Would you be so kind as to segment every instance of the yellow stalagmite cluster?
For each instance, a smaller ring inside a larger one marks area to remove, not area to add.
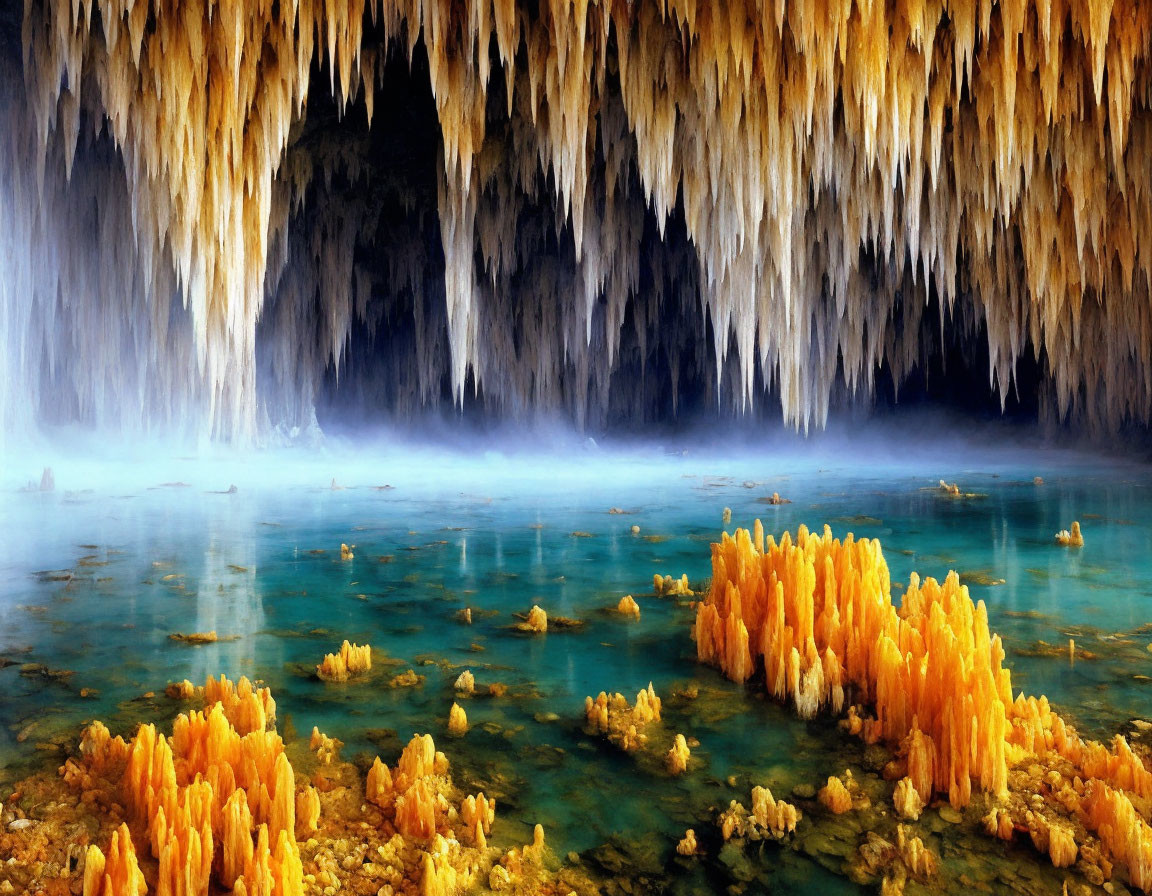
[[[1074,521],[1071,525],[1071,530],[1062,530],[1055,534],[1055,539],[1056,543],[1062,546],[1075,547],[1081,547],[1085,544],[1078,521]]]
[[[316,674],[322,681],[337,682],[346,681],[350,678],[371,670],[371,645],[356,646],[345,639],[338,654],[326,654],[321,664],[316,667]]]
[[[833,385],[868,391],[882,361],[898,383],[921,358],[925,299],[938,296],[942,323],[987,340],[988,380],[1006,397],[1024,351],[1043,352],[1055,411],[1111,425],[1152,415],[1152,258],[1142,238],[1152,227],[1151,7],[1140,0],[1020,0],[999,4],[969,0],[831,1],[814,5],[757,0],[550,4],[360,0],[350,3],[152,3],[28,0],[24,22],[26,110],[3,151],[19,220],[11,238],[20,269],[0,298],[6,347],[33,343],[59,286],[91,293],[64,300],[78,334],[121,285],[148,284],[112,306],[134,322],[148,365],[223,438],[249,438],[257,427],[256,324],[266,292],[279,287],[289,215],[325,158],[291,163],[293,134],[314,88],[330,91],[340,112],[359,104],[370,127],[386,58],[423,46],[441,145],[437,196],[451,385],[459,401],[470,373],[500,400],[555,400],[562,389],[563,351],[579,355],[584,384],[605,407],[609,376],[590,376],[581,350],[600,340],[613,367],[640,275],[639,237],[650,212],[662,236],[681,228],[702,295],[673,298],[712,324],[711,359],[692,362],[740,408],[755,398],[757,375],[779,395],[786,421],[805,428],[825,420]],[[90,165],[118,181],[105,227],[131,234],[119,257],[95,264],[124,271],[125,283],[102,283],[84,259],[82,287],[36,268],[35,247],[66,245],[65,202],[46,202],[47,222],[32,198],[66,192],[60,185]],[[529,346],[518,364],[502,289],[520,263],[516,216],[526,202],[550,200],[577,288],[560,289],[562,266],[539,272],[540,330],[562,338]],[[332,275],[323,364],[339,364],[357,304],[365,302],[347,229],[313,257]],[[12,383],[25,383],[44,359],[2,353]],[[86,361],[69,371],[81,390],[76,413],[109,401],[81,379]],[[129,400],[146,407],[163,403],[142,379]],[[438,375],[421,369],[411,389],[426,396]],[[309,370],[296,385],[311,388],[319,371]],[[672,340],[668,362],[687,366]],[[490,97],[504,107],[490,124]],[[116,151],[97,145],[102,130]]]
[[[112,836],[107,857],[97,846],[89,846],[86,855],[83,882],[83,896],[145,896],[147,889],[144,877],[139,868],[130,833],[126,824],[121,824]]]
[[[170,739],[158,733],[154,724],[141,725],[125,752],[123,740],[107,738],[107,729],[97,722],[84,734],[80,763],[70,759],[62,771],[69,782],[89,783],[94,773],[119,783],[120,796],[136,822],[147,832],[153,856],[158,860],[158,892],[177,896],[194,896],[208,891],[215,866],[217,883],[237,893],[294,896],[303,893],[302,866],[295,837],[297,796],[294,775],[279,734],[264,727],[276,707],[267,689],[256,689],[243,677],[235,686],[225,678],[209,679],[204,693],[219,698],[206,703],[206,709],[178,715]],[[121,829],[119,848],[115,839],[105,867],[131,885],[129,869],[136,866],[126,827]],[[302,801],[309,814],[308,825],[314,830],[319,807],[314,793]],[[137,893],[131,888],[102,892]]]
[[[669,575],[654,574],[653,579],[653,586],[655,594],[659,596],[690,596],[694,593],[690,589],[687,574],[682,575],[678,580]]]
[[[762,669],[767,688],[776,698],[793,700],[801,714],[812,714],[825,705],[839,712],[847,686],[876,716],[863,719],[852,706],[843,725],[870,742],[883,741],[899,748],[908,776],[898,783],[893,800],[901,816],[911,818],[940,792],[957,808],[969,804],[974,784],[999,800],[1009,796],[1008,768],[1036,756],[1070,772],[1050,774],[1056,802],[1098,836],[1106,853],[1128,865],[1131,884],[1146,890],[1152,887],[1152,828],[1136,808],[1152,800],[1152,773],[1119,734],[1109,746],[1080,738],[1042,697],[1011,697],[1011,679],[999,637],[990,633],[984,602],[974,603],[954,572],[942,584],[913,574],[899,609],[892,602],[888,570],[877,541],[811,534],[803,527],[777,542],[756,523],[754,534],[742,529],[712,546],[712,588],[697,610],[695,634],[699,659],[719,666],[733,680],[744,682]],[[1078,847],[1072,829],[1038,816],[1014,819],[1059,866],[1074,861]],[[987,831],[1003,839],[1011,839],[1015,821],[1007,811],[994,808],[985,821]],[[839,779],[829,779],[820,800],[837,812],[852,804]]]
[[[590,696],[586,697],[585,706],[586,728],[593,733],[604,735],[614,744],[626,752],[638,750],[648,739],[643,730],[648,723],[661,721],[662,701],[656,694],[650,681],[648,688],[639,692],[634,706],[630,706],[624,696],[619,693],[610,695],[602,691],[595,700]]]
[[[779,840],[794,832],[797,824],[802,816],[795,806],[782,800],[775,800],[769,788],[754,786],[751,793],[753,807],[751,813],[739,802],[732,800],[728,809],[719,815],[718,821],[723,839],[727,840],[735,836],[756,840],[769,838]]]
[[[449,765],[444,753],[436,751],[432,736],[415,734],[403,751],[393,771],[376,756],[366,778],[365,793],[368,800],[383,809],[397,832],[407,838],[434,841],[429,854],[436,854],[435,843],[442,833],[451,837],[449,796],[452,790],[448,777]],[[483,848],[495,817],[495,800],[480,794],[463,798],[459,811],[473,844]]]
[[[672,747],[666,755],[666,764],[670,773],[676,775],[686,772],[691,753],[683,734],[676,733]]]

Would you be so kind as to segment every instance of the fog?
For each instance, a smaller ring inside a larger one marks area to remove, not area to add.
[[[320,489],[382,489],[389,486],[436,494],[465,489],[494,494],[605,491],[686,476],[733,476],[753,482],[772,477],[805,477],[828,471],[839,475],[920,476],[928,486],[970,470],[1019,469],[1022,475],[1033,467],[1093,464],[1138,465],[1144,461],[1143,453],[1102,453],[1097,449],[1047,437],[1038,427],[921,408],[867,420],[832,420],[826,429],[803,436],[784,427],[737,421],[718,422],[664,434],[589,434],[560,423],[480,426],[441,420],[428,426],[332,427],[329,432],[316,431],[303,443],[243,449],[211,444],[192,451],[179,439],[143,438],[73,427],[7,433],[0,455],[0,491],[40,490],[44,469],[51,468],[53,490],[62,494],[142,489],[170,484],[241,500],[245,491],[305,486]]]

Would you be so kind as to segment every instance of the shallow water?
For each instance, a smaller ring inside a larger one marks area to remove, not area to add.
[[[222,673],[260,678],[272,687],[281,717],[305,737],[314,725],[346,742],[345,757],[378,753],[390,763],[413,732],[430,731],[452,760],[457,778],[497,794],[509,838],[540,820],[559,854],[596,847],[616,833],[650,843],[653,856],[758,783],[785,797],[797,783],[819,784],[861,750],[824,719],[809,723],[695,665],[688,608],[650,595],[653,572],[705,580],[726,505],[736,527],[759,519],[776,535],[804,523],[881,539],[893,582],[955,570],[970,576],[972,596],[987,601],[992,628],[1004,637],[1015,690],[1046,695],[1087,734],[1106,737],[1132,718],[1152,715],[1152,661],[1152,633],[1135,631],[1152,619],[1152,492],[1145,467],[1064,454],[990,455],[940,463],[933,452],[851,466],[825,456],[718,461],[635,452],[621,457],[531,458],[499,456],[450,468],[442,456],[424,466],[298,466],[269,483],[256,462],[226,469],[190,462],[169,480],[133,484],[131,474],[78,491],[59,473],[57,493],[6,492],[0,505],[0,655],[16,662],[0,671],[0,781],[39,761],[58,761],[52,742],[74,743],[81,722],[100,717],[127,734],[140,718],[169,720],[180,707],[162,696],[165,683]],[[699,768],[676,782],[581,732],[584,696],[608,689],[632,697],[650,681],[666,700],[664,738],[678,731],[700,739]],[[860,889],[790,850],[776,850],[762,883],[844,893]],[[346,638],[379,651],[371,678],[344,685],[321,684],[310,671]],[[508,696],[463,700],[472,730],[460,740],[445,733],[453,681],[464,667],[473,670],[480,688],[502,681]],[[586,624],[534,637],[510,630],[515,616],[535,605]],[[1056,547],[1051,536],[1079,518],[1087,545],[1078,551]],[[214,630],[228,640],[199,647],[175,643],[169,633]],[[643,618],[629,622],[608,611],[627,592],[638,597]],[[20,674],[28,661],[73,672],[64,681]],[[391,675],[411,668],[426,678],[419,688],[388,688]],[[932,487],[941,477],[980,497],[946,498]],[[673,690],[694,682],[701,691],[696,702],[671,700]],[[678,886],[687,892],[705,885],[681,869]],[[1064,648],[1062,656],[1038,656],[1038,641]],[[454,619],[465,605],[474,608],[471,627]],[[762,500],[774,491],[793,503],[772,507]],[[355,559],[340,560],[340,542],[355,544]],[[1065,650],[1071,634],[1082,656],[1071,663]]]

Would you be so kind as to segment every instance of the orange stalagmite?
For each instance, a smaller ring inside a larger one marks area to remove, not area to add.
[[[620,614],[638,619],[640,618],[640,607],[631,595],[625,595],[618,603],[616,609]]]
[[[635,751],[646,742],[648,736],[642,732],[649,723],[660,722],[662,703],[650,682],[647,688],[638,692],[635,705],[630,707],[624,695],[617,693],[610,695],[603,691],[594,699],[590,696],[586,697],[585,706],[586,728],[592,733],[606,735],[611,742],[627,752]]]
[[[818,801],[834,813],[838,815],[850,811],[852,807],[852,798],[844,784],[838,777],[830,776],[826,784],[818,793]]]
[[[1152,773],[1120,735],[1109,746],[1080,738],[1042,697],[1012,697],[1011,677],[1000,638],[990,632],[984,602],[974,602],[953,571],[942,582],[913,574],[898,609],[892,602],[889,575],[878,541],[833,538],[828,526],[819,536],[803,527],[775,542],[757,521],[753,534],[740,528],[712,546],[712,584],[705,600],[698,605],[694,632],[699,660],[719,666],[729,678],[742,683],[762,671],[765,686],[777,699],[793,701],[803,716],[826,706],[839,713],[846,687],[876,715],[866,719],[852,706],[844,725],[870,742],[884,741],[901,750],[908,773],[893,799],[902,816],[911,817],[918,803],[929,803],[942,792],[956,808],[969,804],[974,785],[998,800],[1008,796],[1008,767],[1047,754],[1070,765],[1080,788],[1060,788],[1060,801],[1086,828],[1098,834],[1106,852],[1128,865],[1130,883],[1145,890],[1152,886],[1152,830],[1133,806],[1132,799],[1152,800]],[[1072,829],[1046,823],[1042,833],[1038,822],[1032,835],[1058,866],[1074,861],[1078,847]],[[983,822],[990,835],[1010,840],[1015,823],[1007,811],[994,807]],[[845,802],[832,778],[820,799],[835,810]]]
[[[214,867],[218,884],[241,892],[287,896],[302,893],[302,870],[295,836],[297,799],[294,773],[278,733],[266,729],[274,720],[275,705],[267,689],[256,689],[243,677],[236,683],[210,678],[204,689],[206,709],[180,714],[174,722],[172,738],[166,738],[151,724],[141,726],[130,744],[108,737],[106,728],[91,725],[82,742],[82,761],[90,773],[105,768],[135,820],[146,828],[153,856],[157,859],[157,892],[163,896],[195,896],[209,891]],[[313,830],[319,806],[314,796],[305,800]],[[74,766],[65,765],[65,780],[76,779]],[[260,831],[254,847],[252,830]]]
[[[317,755],[317,759],[323,764],[330,765],[338,758],[340,748],[343,746],[343,742],[319,731],[318,727],[314,725],[309,744],[309,749]]]
[[[448,762],[443,753],[436,751],[432,736],[415,734],[402,753],[395,769],[391,770],[377,756],[368,772],[365,787],[366,799],[383,809],[397,831],[406,838],[428,840],[442,832],[449,833],[451,783],[448,777]],[[483,848],[495,817],[495,801],[481,794],[463,799],[459,813],[473,845]]]
[[[547,614],[539,605],[534,605],[531,609],[525,621],[519,625],[522,630],[543,633],[547,632],[548,626],[548,621]]]
[[[137,860],[130,833],[126,825],[122,823],[112,836],[107,858],[97,846],[89,846],[86,856],[82,896],[144,896],[147,892],[147,886]]]
[[[896,785],[893,795],[893,803],[898,816],[905,820],[917,820],[924,806],[924,802],[909,777],[904,777]]]
[[[713,582],[707,598],[698,608],[695,632],[699,659],[719,665],[733,680],[746,681],[762,663],[768,689],[775,697],[794,701],[802,715],[811,716],[821,707],[841,705],[846,685],[876,707],[877,721],[865,727],[865,737],[899,743],[914,729],[923,733],[922,749],[936,754],[928,776],[912,779],[923,799],[942,789],[957,806],[967,804],[973,779],[998,796],[1007,792],[1006,736],[1011,684],[999,639],[989,634],[984,604],[974,605],[954,573],[942,583],[913,576],[900,611],[892,604],[888,570],[876,540],[833,539],[829,528],[817,536],[801,527],[794,542],[787,532],[778,544],[757,524],[754,536],[742,528],[713,547]],[[959,749],[959,744],[979,744],[979,750]]]
[[[669,575],[654,574],[653,579],[654,592],[659,596],[691,596],[693,593],[690,588],[687,574],[683,574],[678,580]]]
[[[377,756],[369,770],[366,781],[366,799],[384,808],[393,791],[393,783],[390,770]]]
[[[678,733],[675,737],[673,744],[666,756],[666,764],[670,774],[679,775],[686,771],[690,757],[690,751],[684,736]]]
[[[222,674],[218,682],[213,676],[209,676],[204,688],[204,702],[206,707],[219,702],[227,719],[241,735],[256,731],[263,731],[275,723],[276,705],[269,688],[255,688],[246,677],[242,677],[234,684]]]
[[[1071,530],[1061,530],[1055,536],[1056,543],[1062,546],[1075,547],[1082,547],[1085,543],[1080,529],[1080,525],[1078,521],[1074,521],[1071,525]]]
[[[371,645],[356,646],[345,639],[338,654],[326,654],[321,664],[316,667],[316,674],[321,680],[336,682],[346,681],[350,678],[371,670]]]
[[[296,796],[296,810],[297,836],[309,836],[317,831],[321,812],[321,805],[318,792],[315,787],[307,786],[300,790]]]
[[[448,725],[448,730],[450,734],[457,736],[461,736],[467,733],[469,725],[465,711],[458,703],[453,702],[449,712]]]

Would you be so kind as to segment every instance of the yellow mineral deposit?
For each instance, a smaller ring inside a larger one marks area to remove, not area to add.
[[[331,765],[339,756],[339,751],[343,745],[342,741],[331,737],[319,731],[318,727],[314,726],[309,743],[309,749],[316,754],[318,761],[323,765]]]
[[[466,714],[463,708],[457,703],[453,702],[449,714],[447,727],[450,734],[457,736],[461,736],[467,733],[469,726]]]
[[[1081,547],[1085,544],[1081,532],[1079,521],[1074,521],[1071,525],[1071,530],[1062,530],[1055,535],[1055,539],[1056,543],[1062,546],[1073,547]]]
[[[475,690],[475,681],[473,673],[469,670],[464,670],[458,677],[454,684],[454,688],[457,693],[463,695],[472,695]]]
[[[385,807],[393,793],[393,782],[390,769],[377,756],[367,774],[365,790],[367,799],[378,806]]]
[[[122,823],[112,836],[107,857],[96,845],[89,846],[86,854],[82,890],[83,896],[145,896],[147,888],[144,877],[139,867],[135,851],[127,825]]]
[[[724,507],[722,513],[722,523],[725,527],[731,523],[732,515],[732,510],[728,507]]]
[[[974,785],[999,801],[1009,797],[1008,768],[1028,761],[1053,779],[1035,783],[1053,793],[1067,820],[1049,823],[1058,828],[1055,859],[1069,856],[1065,832],[1075,841],[1076,823],[1099,836],[1105,853],[1127,864],[1129,883],[1141,889],[1152,887],[1152,829],[1132,804],[1152,799],[1152,773],[1121,735],[1108,745],[1084,740],[1041,698],[1013,694],[1001,639],[990,632],[984,602],[974,603],[954,572],[942,583],[913,574],[898,611],[892,601],[888,571],[878,541],[833,538],[829,528],[817,536],[800,527],[794,540],[787,532],[778,543],[757,524],[751,533],[741,528],[712,547],[712,587],[698,607],[694,632],[699,660],[717,665],[732,679],[743,682],[762,668],[767,690],[779,699],[793,700],[802,713],[823,705],[836,710],[848,685],[876,712],[873,719],[850,707],[844,726],[869,742],[884,741],[898,749],[913,790],[925,804],[943,792],[955,808],[969,805]],[[989,813],[984,828],[1002,839],[1029,828],[1016,802]],[[843,786],[830,780],[820,799],[831,808],[845,805]],[[907,801],[909,784],[902,784],[902,800]]]
[[[520,630],[538,633],[543,633],[547,632],[548,626],[548,618],[546,612],[539,605],[534,605],[531,609],[525,621],[518,624]]]
[[[338,654],[326,654],[321,664],[316,667],[316,674],[321,680],[331,682],[342,682],[371,670],[371,645],[356,646],[345,639]]]
[[[169,698],[179,700],[192,700],[196,695],[196,688],[189,680],[185,680],[168,684],[165,689],[165,693]]]
[[[898,781],[893,793],[893,802],[896,813],[901,819],[914,821],[918,819],[924,806],[924,802],[909,777],[904,777]]]
[[[751,814],[740,802],[732,800],[728,809],[719,815],[718,822],[723,839],[728,840],[734,836],[756,840],[769,838],[780,840],[794,832],[802,815],[795,806],[782,800],[776,800],[768,788],[756,786],[751,790],[752,808]]]
[[[842,814],[852,809],[852,797],[840,778],[830,775],[826,784],[818,793],[818,801],[835,814]]]
[[[460,816],[464,823],[466,829],[472,832],[473,844],[480,848],[486,848],[486,835],[491,834],[491,828],[495,818],[495,799],[488,800],[482,792],[476,796],[469,795],[461,803]]]
[[[340,559],[345,561],[354,559],[354,551],[355,545],[349,545],[341,542],[340,549]]]
[[[451,827],[451,819],[458,813],[463,822],[465,835],[476,846],[483,847],[495,817],[495,802],[482,794],[464,797],[457,812],[450,812],[450,800],[457,798],[450,778],[448,762],[444,754],[436,751],[431,735],[415,735],[403,751],[395,769],[390,770],[377,756],[367,775],[365,787],[366,799],[385,811],[385,816],[403,837],[424,841],[445,835],[450,845],[457,842]]]
[[[961,491],[957,483],[947,483],[943,480],[939,480],[939,490],[943,493],[950,496],[961,496]]]
[[[659,596],[691,596],[693,593],[689,587],[687,574],[682,575],[679,579],[675,579],[671,576],[655,574],[653,578],[653,586],[655,594]]]
[[[618,603],[616,609],[621,614],[636,619],[640,619],[640,609],[638,604],[631,595],[625,595]]]
[[[682,774],[687,770],[690,757],[690,751],[683,734],[676,733],[672,747],[666,755],[666,765],[670,773],[674,775]]]
[[[69,759],[62,770],[65,781],[77,787],[110,790],[109,796],[125,805],[135,822],[146,832],[157,867],[157,892],[179,896],[208,892],[216,851],[220,850],[218,883],[239,892],[266,892],[274,879],[277,883],[276,895],[291,896],[303,893],[302,870],[295,838],[297,796],[293,772],[278,734],[264,725],[274,717],[275,707],[270,694],[242,678],[237,682],[209,679],[205,687],[205,709],[178,715],[170,739],[158,733],[154,724],[141,725],[130,744],[107,737],[106,729],[97,722],[83,736],[80,760]],[[126,849],[122,836],[119,847],[114,843],[105,868],[124,869]],[[260,832],[254,849],[250,833],[255,825]],[[278,841],[274,853],[267,850],[270,835]],[[118,889],[114,892],[136,893],[131,889]]]
[[[939,860],[925,845],[920,837],[912,836],[904,825],[900,824],[897,828],[897,847],[900,857],[910,874],[923,879],[934,876],[938,870]]]
[[[639,692],[634,705],[630,706],[624,696],[619,693],[610,695],[602,691],[594,700],[590,695],[585,699],[585,727],[589,732],[605,736],[612,743],[626,752],[633,752],[645,744],[648,738],[643,729],[650,723],[661,721],[662,701],[656,694],[650,681],[648,688]]]
[[[305,786],[296,794],[296,834],[298,838],[306,838],[317,831],[321,812],[321,805],[318,792],[315,787]]]
[[[983,818],[982,822],[985,832],[990,836],[1007,841],[1013,839],[1015,828],[1010,812],[1005,809],[995,807]]]
[[[677,843],[677,853],[684,856],[691,856],[697,853],[698,846],[694,829],[687,829],[684,837]]]
[[[637,524],[633,524],[630,528],[630,533],[634,536],[639,535],[641,531],[641,527]]]
[[[1054,866],[1058,868],[1068,867],[1075,863],[1079,852],[1072,830],[1061,824],[1053,824],[1043,817],[1030,811],[1025,814],[1025,822],[1034,845],[1039,852],[1048,854]]]

